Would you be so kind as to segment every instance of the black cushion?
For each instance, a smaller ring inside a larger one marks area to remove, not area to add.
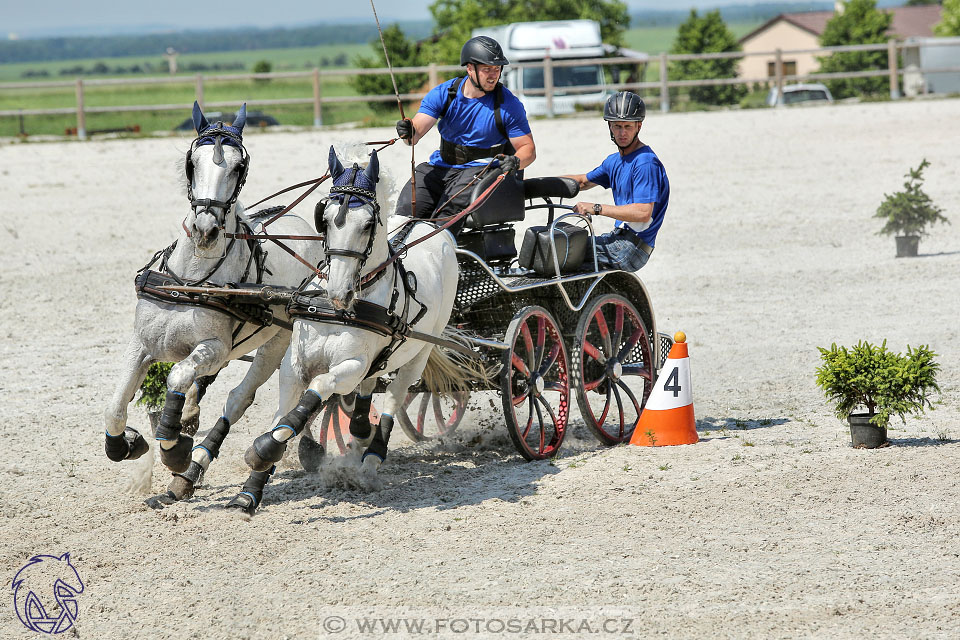
[[[525,199],[550,197],[569,198],[576,196],[579,192],[579,185],[575,179],[564,177],[542,177],[523,180],[524,194]]]
[[[515,231],[512,226],[493,229],[474,231],[464,231],[458,237],[458,245],[462,248],[472,251],[488,262],[495,261],[512,260],[517,254],[515,243]]]
[[[575,272],[579,270],[586,254],[589,241],[589,232],[585,228],[559,221],[554,228],[554,236],[561,274]],[[549,276],[557,275],[553,259],[547,226],[533,226],[526,230],[518,259],[519,266],[533,270],[540,275]]]
[[[464,224],[465,228],[479,229],[489,225],[520,221],[524,220],[524,192],[523,181],[514,171],[505,176],[504,180],[489,196],[485,202],[467,216]],[[493,172],[481,180],[474,188],[471,198],[471,202],[475,201],[497,178],[500,174]]]

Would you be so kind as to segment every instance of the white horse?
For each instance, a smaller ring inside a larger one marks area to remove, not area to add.
[[[121,379],[105,411],[107,457],[116,462],[140,457],[150,449],[143,436],[127,425],[127,409],[153,361],[176,362],[169,373],[164,407],[155,437],[159,442],[162,461],[175,475],[167,494],[159,497],[162,504],[187,497],[215,457],[229,429],[252,403],[255,392],[277,369],[290,341],[290,324],[283,307],[241,306],[198,296],[165,292],[156,288],[162,284],[215,285],[249,282],[295,287],[310,275],[311,269],[278,248],[266,251],[254,240],[236,239],[234,235],[263,231],[263,219],[249,219],[236,199],[246,177],[249,158],[241,139],[246,116],[245,104],[232,126],[209,123],[195,102],[193,116],[198,135],[187,154],[185,165],[187,194],[192,206],[176,242],[166,250],[157,271],[150,272],[153,262],[139,274],[134,333],[124,353]],[[185,400],[197,401],[199,377],[215,375],[231,360],[253,351],[258,351],[242,382],[230,392],[221,418],[196,448],[191,437],[181,433],[181,418]],[[271,235],[313,235],[310,224],[294,215],[285,215],[268,228]],[[287,245],[311,264],[318,264],[323,256],[320,241],[296,240]]]
[[[228,506],[253,513],[261,501],[264,485],[284,453],[289,440],[300,433],[333,394],[345,395],[360,389],[349,430],[364,447],[361,472],[367,486],[376,484],[376,471],[385,458],[395,411],[403,404],[408,388],[422,376],[450,382],[458,376],[475,373],[458,365],[431,343],[383,330],[388,323],[438,337],[443,333],[452,312],[459,276],[454,237],[445,230],[410,248],[405,258],[373,274],[373,270],[389,258],[387,231],[379,204],[384,198],[375,151],[364,169],[356,165],[346,170],[331,146],[328,169],[334,183],[322,217],[324,248],[329,266],[326,291],[316,277],[288,308],[294,318],[293,340],[280,368],[280,405],[271,430],[257,437],[244,458],[253,471],[243,488]],[[395,371],[395,377],[387,388],[379,425],[372,431],[368,416],[370,398],[379,376]],[[432,222],[413,223],[405,242],[409,244],[435,230]],[[398,224],[406,219],[394,217],[390,220]],[[429,361],[431,371],[424,374]]]

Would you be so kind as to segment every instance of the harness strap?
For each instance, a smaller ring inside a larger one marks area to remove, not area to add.
[[[480,159],[494,156],[498,154],[513,154],[515,149],[510,142],[502,117],[501,108],[503,101],[503,89],[502,84],[498,82],[493,92],[495,126],[506,142],[487,148],[454,143],[441,137],[440,151],[442,159],[449,164],[454,165],[464,164]],[[452,82],[448,88],[446,99],[438,119],[443,118],[467,78],[463,77]]]

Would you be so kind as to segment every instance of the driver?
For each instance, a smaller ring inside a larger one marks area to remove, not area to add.
[[[452,202],[443,208],[439,215],[452,215],[466,208],[470,202],[471,190],[464,187],[474,178],[478,168],[486,165],[495,156],[502,155],[500,166],[503,172],[525,168],[536,159],[535,146],[524,108],[518,99],[499,82],[503,67],[508,63],[499,44],[491,37],[477,36],[467,41],[461,49],[461,66],[466,66],[466,77],[454,78],[435,87],[423,98],[418,112],[413,118],[397,121],[397,135],[409,145],[414,145],[439,121],[440,149],[432,153],[428,162],[422,163],[415,168],[416,196],[416,211],[413,217],[424,218],[436,217],[436,210],[452,198]],[[401,192],[396,210],[398,215],[411,216],[411,184],[409,180]],[[450,229],[456,233],[463,224],[459,224]]]
[[[612,189],[615,205],[604,204],[582,201],[575,204],[574,211],[582,214],[606,216],[616,220],[614,231],[596,237],[598,268],[637,271],[646,264],[654,248],[656,237],[667,209],[670,191],[668,179],[664,167],[652,149],[638,138],[645,115],[645,106],[641,98],[632,92],[621,91],[608,99],[604,107],[604,119],[607,123],[611,139],[620,150],[605,159],[600,166],[586,174],[565,176],[577,180],[581,191],[597,186]],[[584,268],[593,268],[592,256],[588,256],[583,263]]]

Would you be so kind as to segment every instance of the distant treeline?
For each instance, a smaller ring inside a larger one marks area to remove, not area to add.
[[[366,43],[378,36],[375,24],[359,24],[345,23],[319,25],[297,28],[288,28],[188,31],[174,33],[114,36],[53,38],[0,41],[0,63],[30,62],[161,54],[170,46],[182,54],[300,47],[337,44]],[[408,36],[417,39],[425,37],[432,32],[432,21],[400,22],[401,27]]]

